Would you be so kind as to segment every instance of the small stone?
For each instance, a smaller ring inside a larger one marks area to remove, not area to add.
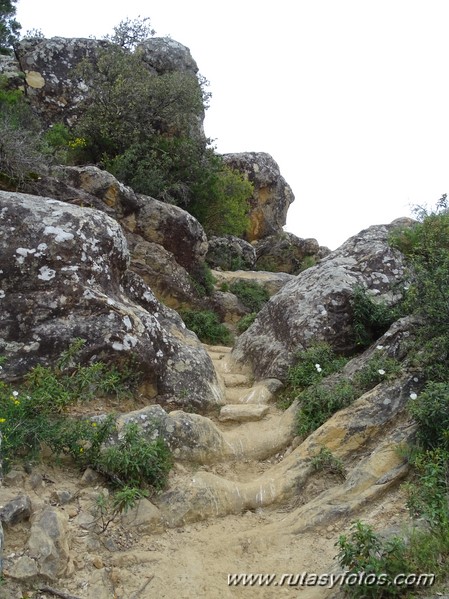
[[[11,486],[20,485],[24,482],[25,473],[21,471],[15,470],[11,470],[11,471],[7,473],[4,477],[3,481],[6,487],[7,486]]]
[[[26,580],[37,576],[38,572],[38,568],[35,560],[25,555],[18,559],[16,563],[8,570],[8,576],[14,579],[22,580]]]
[[[0,511],[0,520],[7,525],[14,525],[21,521],[29,519],[31,515],[31,502],[29,497],[25,495],[18,496],[7,503],[4,506]]]
[[[67,508],[67,514],[69,518],[73,518],[77,516],[78,514],[78,509],[74,506]]]
[[[35,490],[42,487],[43,485],[43,479],[42,475],[37,473],[32,473],[29,480],[32,489]]]
[[[91,468],[87,468],[83,474],[82,479],[81,477],[80,484],[83,486],[92,486],[96,484],[100,481],[100,475],[96,471]]]
[[[60,505],[64,505],[68,503],[73,499],[73,495],[70,491],[62,490],[57,490],[52,492],[51,496],[51,500],[52,500],[60,504]]]
[[[95,568],[100,569],[104,567],[104,564],[102,560],[99,556],[94,556],[93,560],[92,558],[92,563]]]

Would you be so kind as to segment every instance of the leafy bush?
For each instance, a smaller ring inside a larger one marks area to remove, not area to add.
[[[186,325],[186,327],[196,333],[196,334],[202,342],[212,344],[230,344],[232,340],[231,334],[224,324],[221,324],[217,315],[215,312],[208,310],[201,311],[189,310],[181,310],[180,314]]]
[[[42,443],[47,444],[56,455],[68,454],[81,466],[94,462],[101,445],[114,428],[113,418],[109,418],[100,423],[69,418],[64,414],[68,407],[78,401],[85,401],[97,396],[128,395],[136,382],[136,374],[125,366],[122,372],[100,362],[83,367],[76,363],[76,355],[85,341],[78,338],[67,351],[62,354],[59,364],[53,368],[37,366],[30,371],[26,377],[24,384],[16,388],[0,381],[0,430],[3,436],[2,447],[3,463],[6,470],[10,469],[13,460],[21,456],[36,457]]]
[[[306,436],[318,428],[332,416],[336,412],[350,405],[358,396],[357,390],[349,380],[344,379],[329,387],[324,383],[320,383],[309,387],[300,394],[300,406],[297,416],[297,429],[298,435]]]
[[[341,535],[337,543],[339,550],[337,558],[341,567],[349,574],[354,576],[355,584],[347,585],[344,590],[352,597],[372,598],[391,597],[398,596],[407,591],[407,587],[401,587],[393,584],[394,577],[398,574],[409,572],[406,557],[406,549],[403,540],[398,537],[393,537],[385,541],[375,534],[371,526],[358,521],[354,524],[350,535]],[[359,577],[359,573],[364,573],[364,577]]]
[[[288,376],[288,383],[296,390],[301,390],[320,381],[323,377],[338,371],[346,364],[347,359],[336,354],[329,344],[325,343],[318,343],[305,350],[299,351],[295,356],[295,360],[296,364],[289,369]]]
[[[424,449],[435,449],[441,446],[449,451],[449,383],[429,381],[422,392],[409,402],[409,411],[418,425],[417,432],[417,441],[419,446]]]
[[[214,289],[215,279],[209,266],[205,263],[196,264],[196,268],[191,272],[190,276],[190,280],[198,295],[201,298],[211,294]]]
[[[394,359],[379,353],[376,353],[361,370],[356,373],[353,379],[353,383],[360,394],[364,393],[374,387],[378,384],[386,380],[394,380],[401,372],[401,365],[398,361]]]
[[[246,315],[241,318],[237,324],[237,328],[238,332],[242,333],[248,329],[253,323],[257,317],[257,313],[256,312],[252,312],[252,313]]]
[[[382,303],[375,302],[367,293],[365,289],[357,285],[353,291],[353,296],[351,301],[353,313],[353,328],[356,345],[362,348],[368,346],[386,332],[393,322],[398,319],[400,315],[399,310],[391,308]]]
[[[117,486],[122,487],[129,486],[137,488],[149,486],[155,489],[161,489],[166,485],[168,474],[172,466],[171,455],[164,441],[159,438],[154,441],[147,441],[136,424],[127,424],[122,438],[117,445],[105,449],[99,453],[95,461],[95,467],[105,475]]]
[[[236,281],[230,285],[230,291],[237,296],[244,305],[252,312],[258,313],[269,299],[269,294],[260,284],[250,281]]]

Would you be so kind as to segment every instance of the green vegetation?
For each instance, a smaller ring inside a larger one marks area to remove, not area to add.
[[[169,452],[160,439],[150,442],[146,441],[132,425],[124,431],[123,438],[116,447],[103,448],[103,444],[117,430],[113,415],[103,419],[79,419],[68,416],[67,411],[74,403],[86,402],[96,397],[123,396],[129,395],[137,382],[137,374],[130,368],[117,369],[100,362],[82,367],[75,359],[85,342],[78,338],[67,351],[63,353],[57,366],[53,368],[37,366],[29,372],[22,386],[15,387],[0,381],[0,431],[2,435],[2,452],[3,466],[6,473],[19,458],[37,460],[42,444],[48,445],[55,457],[69,455],[76,465],[83,468],[89,465],[98,470],[113,484],[121,488],[126,486],[160,488],[164,485],[171,463]]]
[[[237,324],[237,329],[239,333],[242,333],[248,329],[253,323],[257,317],[257,313],[256,312],[252,312],[252,313],[246,315],[241,318]]]
[[[353,328],[356,345],[361,348],[367,347],[386,332],[393,322],[398,319],[400,315],[399,308],[391,308],[382,303],[376,302],[369,296],[364,288],[356,286],[353,291],[353,297],[351,302],[353,313]]]
[[[148,492],[144,490],[133,487],[125,487],[112,495],[102,492],[98,495],[95,508],[98,518],[101,523],[100,532],[104,533],[108,527],[120,514],[124,513],[133,508],[138,500],[148,496]]]
[[[259,312],[269,299],[269,294],[260,284],[250,281],[236,281],[230,285],[229,290],[238,297],[243,304],[252,312]]]
[[[11,54],[13,45],[18,39],[19,32],[21,28],[20,24],[15,20],[16,10],[16,5],[17,0],[0,0],[0,54]]]
[[[407,456],[412,469],[412,478],[406,485],[408,507],[412,516],[420,521],[419,526],[407,532],[406,541],[394,537],[384,542],[368,525],[357,522],[350,537],[340,536],[338,557],[341,566],[354,572],[388,573],[390,583],[396,573],[423,572],[434,573],[443,581],[449,573],[449,414],[449,316],[449,218],[447,196],[443,195],[434,211],[417,210],[418,222],[413,226],[393,232],[390,238],[391,245],[403,252],[408,259],[410,284],[404,301],[404,310],[420,318],[415,327],[416,340],[409,357],[410,365],[418,371],[425,382],[424,388],[411,393],[408,409],[417,425],[416,442],[408,448]],[[389,597],[409,594],[413,586],[350,586],[346,590],[351,597]]]
[[[220,323],[219,319],[216,313],[210,310],[199,311],[193,310],[181,310],[180,315],[187,327],[197,335],[202,342],[212,344],[221,344],[226,345],[231,344],[232,340],[231,334],[224,324]]]
[[[337,411],[350,405],[355,399],[381,382],[397,377],[401,369],[400,364],[395,360],[377,351],[364,367],[357,372],[352,378],[342,377],[327,379],[329,375],[340,372],[347,362],[348,358],[337,355],[328,344],[321,343],[296,353],[296,364],[290,368],[288,375],[288,387],[282,393],[279,399],[279,407],[286,408],[296,400],[300,401],[297,416],[297,431],[299,435],[306,436],[315,430]]]

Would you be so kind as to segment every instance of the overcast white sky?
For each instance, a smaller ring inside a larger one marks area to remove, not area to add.
[[[449,193],[449,1],[443,0],[228,0],[219,3],[209,0],[78,0],[69,3],[58,0],[17,0],[17,17],[23,31],[40,28],[47,37],[102,37],[124,18],[149,17],[158,36],[168,35],[190,48],[202,74],[211,82],[212,101],[205,122],[206,134],[214,139],[218,152],[265,151],[273,156],[297,198],[290,209],[285,229],[301,237],[312,237],[333,249],[366,226],[387,222],[410,213],[410,204],[434,204],[443,193]]]

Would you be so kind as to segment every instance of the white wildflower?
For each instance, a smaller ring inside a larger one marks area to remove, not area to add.
[[[413,392],[411,393],[410,394],[410,399],[414,400],[417,399],[417,394]]]
[[[322,372],[322,368],[321,368],[320,364],[316,363],[318,364],[315,364],[315,367],[318,373],[321,373]]]
[[[19,392],[17,391],[13,391],[12,394],[15,398],[16,397],[19,395]]]
[[[379,345],[375,348],[379,350],[385,349],[384,348],[384,346],[383,345]]]
[[[378,372],[380,375],[385,375],[385,370],[381,369],[379,369]]]

